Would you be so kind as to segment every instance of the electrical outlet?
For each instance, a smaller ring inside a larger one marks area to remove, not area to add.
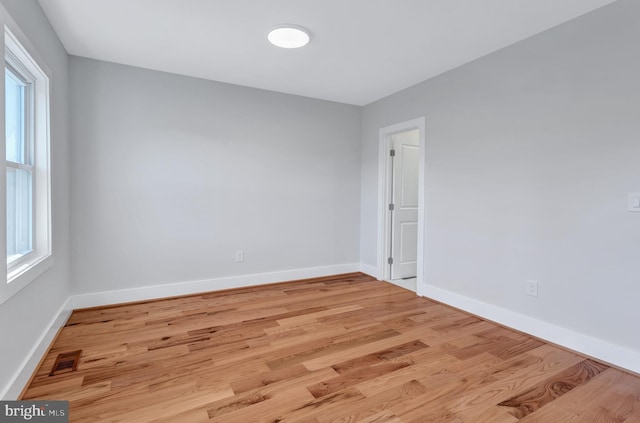
[[[244,262],[244,251],[242,250],[237,250],[235,254],[235,261],[238,262]]]
[[[526,284],[526,293],[531,296],[537,297],[538,295],[538,281],[528,280]]]

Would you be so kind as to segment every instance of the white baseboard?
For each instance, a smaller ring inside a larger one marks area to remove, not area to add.
[[[376,266],[372,266],[367,264],[361,263],[360,266],[360,270],[361,272],[366,274],[375,278],[378,278],[378,270]]]
[[[136,288],[81,294],[72,296],[72,305],[73,309],[92,307],[130,302],[150,300],[161,298],[243,287],[260,285],[264,284],[327,276],[360,271],[360,263],[347,264],[290,270],[275,272],[228,277],[168,284],[148,286]]]
[[[63,327],[71,314],[72,310],[70,297],[68,298],[60,308],[47,328],[41,335],[31,350],[26,355],[24,360],[14,374],[10,382],[0,393],[0,399],[5,400],[16,400],[28,382],[32,374],[36,371],[41,359],[44,355],[61,327]]]
[[[424,296],[460,309],[489,320],[526,333],[550,342],[605,362],[631,371],[640,374],[640,352],[632,350],[577,332],[512,311],[485,303],[459,294],[428,285],[423,285]]]
[[[384,279],[385,281],[403,288],[411,291],[416,293],[417,287],[417,278],[413,278],[410,280],[404,280],[400,279],[396,280],[388,280]],[[379,280],[383,280],[379,276],[378,267],[362,263],[360,265],[360,271],[366,274]]]

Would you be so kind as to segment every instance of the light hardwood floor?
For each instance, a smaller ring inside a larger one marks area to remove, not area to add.
[[[640,378],[486,321],[361,274],[340,276],[101,308],[75,311],[60,333],[22,399],[69,399],[71,422],[316,422],[440,422],[505,423],[640,422]],[[83,350],[76,372],[48,376],[58,353]]]

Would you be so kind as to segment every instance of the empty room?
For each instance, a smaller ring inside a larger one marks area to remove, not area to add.
[[[4,189],[6,278],[0,287],[0,422],[341,422],[556,423],[599,422],[640,423],[640,183],[640,0],[232,0],[0,0],[5,69],[3,113],[5,153]]]

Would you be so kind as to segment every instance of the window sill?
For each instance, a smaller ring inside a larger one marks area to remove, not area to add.
[[[19,291],[41,275],[53,265],[53,256],[49,254],[22,264],[10,270],[7,274],[7,281],[0,291],[0,304],[5,302]]]

